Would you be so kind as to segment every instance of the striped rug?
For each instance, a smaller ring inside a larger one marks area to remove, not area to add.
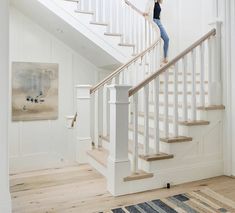
[[[207,188],[200,190],[168,197],[164,199],[158,199],[138,204],[126,206],[121,208],[116,208],[111,210],[103,213],[235,213],[235,202],[228,199],[222,196]]]

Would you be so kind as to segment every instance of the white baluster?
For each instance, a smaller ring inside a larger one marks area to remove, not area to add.
[[[164,74],[164,125],[165,133],[164,131],[165,137],[165,138],[169,138],[169,121],[168,119],[169,115],[169,111],[168,109],[169,105],[168,88],[169,74],[168,72],[170,71],[166,71]]]
[[[99,0],[93,0],[92,5],[91,3],[92,9],[92,10],[94,13],[93,18],[93,22],[96,22],[97,20],[97,14],[98,16],[97,11],[98,13],[97,2]]]
[[[111,9],[111,5],[110,7],[111,2],[110,0],[106,0],[105,3],[105,19],[106,21],[104,22],[108,23],[107,32],[110,33],[111,33],[112,26],[111,15],[110,13]]]
[[[139,23],[139,18],[140,17],[136,16],[136,29],[135,27],[136,31],[135,29],[136,43],[136,54],[139,54],[140,50],[139,47],[140,49],[140,40],[139,31],[140,33],[139,29],[140,21]]]
[[[99,1],[98,5],[99,11],[99,22],[103,23],[103,19],[104,21],[103,17],[104,13],[103,12],[103,1],[105,0],[99,0],[98,3]]]
[[[94,102],[95,106],[94,113],[94,124],[95,122],[94,129],[94,142],[96,147],[100,147],[99,130],[99,98],[98,91],[96,91],[94,95]]]
[[[109,134],[109,105],[108,101],[109,97],[108,91],[109,92],[106,86],[108,85],[105,85],[103,91],[103,134],[104,136],[108,136]]]
[[[213,57],[212,48],[212,39],[211,36],[208,40],[208,101],[210,106],[212,102],[212,100],[211,95],[212,97],[212,90],[211,92],[212,86],[212,67],[213,69],[212,62],[212,55]]]
[[[84,11],[89,11],[89,1],[85,0],[84,3],[83,7],[84,5]]]
[[[117,0],[112,0],[112,20],[113,30],[112,31],[113,33],[117,33],[118,32],[117,29]]]
[[[191,52],[192,62],[192,82],[191,87],[192,85],[191,100],[191,119],[194,121],[198,120],[197,119],[196,104],[197,106],[196,99],[196,51],[195,49]]]
[[[187,57],[186,55],[183,59],[183,121],[187,121],[188,119],[188,103],[187,90],[188,92],[187,83],[187,68],[188,70],[187,61]]]
[[[149,153],[149,85],[146,85],[144,88],[144,155],[148,155]]]
[[[147,49],[148,43],[148,38],[147,40],[148,36],[148,30],[147,23],[147,19],[145,19],[144,24],[144,49]]]
[[[154,150],[155,154],[159,154],[160,150],[160,136],[159,119],[159,78],[155,78],[157,79],[154,79],[154,144],[155,142],[154,147],[155,148]]]
[[[176,63],[174,69],[174,122],[173,120],[174,136],[177,137],[178,137],[179,132],[178,125],[178,63]]]
[[[204,55],[205,57],[204,53],[205,47],[204,49],[204,44],[203,42],[200,46],[200,58],[201,56],[200,63],[201,67],[200,78],[200,106],[205,106],[205,64]]]
[[[138,150],[138,94],[135,94],[133,97],[133,120],[134,118],[133,125],[133,140],[132,155],[133,161],[132,168],[132,172],[135,173],[137,172],[138,168],[138,159],[139,155]]]
[[[82,10],[81,5],[81,1],[78,1],[77,4],[77,11],[81,11]]]

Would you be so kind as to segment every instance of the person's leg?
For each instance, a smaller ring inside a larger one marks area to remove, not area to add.
[[[163,38],[164,44],[164,59],[166,60],[168,56],[169,42],[169,38],[160,20],[156,19],[154,19],[154,21],[158,26],[160,30],[161,36],[162,40]]]

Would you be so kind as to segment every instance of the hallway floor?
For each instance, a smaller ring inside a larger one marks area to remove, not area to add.
[[[105,178],[88,165],[83,165],[58,169],[53,169],[33,172],[13,175],[11,177],[11,192],[13,204],[13,213],[77,213],[86,213],[97,212],[120,206],[131,204],[134,204],[157,198],[162,198],[173,195],[207,187],[234,201],[235,201],[235,179],[233,178],[223,176],[181,185],[175,186],[169,190],[165,189],[154,190],[146,192],[114,198],[106,191],[106,182]]]

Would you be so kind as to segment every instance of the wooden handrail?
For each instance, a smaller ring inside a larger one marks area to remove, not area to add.
[[[140,58],[144,56],[144,55],[155,47],[161,40],[161,38],[159,38],[148,48],[141,53],[136,56],[113,72],[103,80],[96,85],[90,90],[90,94],[92,94],[98,90],[100,88],[106,84],[110,81],[116,76],[120,73],[131,64],[136,61]],[[153,23],[154,22],[149,20],[144,16],[143,15],[143,13],[130,2],[127,0],[125,0],[126,4],[128,5],[138,13],[143,16],[147,22],[148,21],[157,31],[158,29],[158,27]]]
[[[134,10],[138,13],[143,16],[143,12],[141,11],[129,1],[127,0],[125,0],[125,3],[128,5]]]
[[[148,78],[141,82],[137,85],[131,89],[129,91],[129,97],[133,96],[136,93],[141,89],[148,84],[157,77],[168,70],[168,69],[185,56],[195,48],[201,44],[206,40],[212,36],[215,36],[216,34],[216,29],[213,29],[210,31],[205,35],[194,43],[181,53],[164,66],[148,77]]]
[[[158,28],[154,22],[149,19],[145,16],[144,17],[144,13],[141,11],[134,5],[129,1],[127,0],[125,0],[125,3],[128,5],[134,10],[145,18],[145,20],[149,22],[153,27],[154,28],[157,30],[158,30]]]
[[[90,92],[91,94],[95,92],[100,88],[110,81],[116,76],[120,73],[131,64],[136,61],[140,58],[142,57],[148,52],[156,46],[161,40],[162,39],[158,39],[156,42],[144,51],[136,56],[128,62],[120,67],[116,70],[113,72],[103,80],[95,86],[92,88],[91,88]]]

